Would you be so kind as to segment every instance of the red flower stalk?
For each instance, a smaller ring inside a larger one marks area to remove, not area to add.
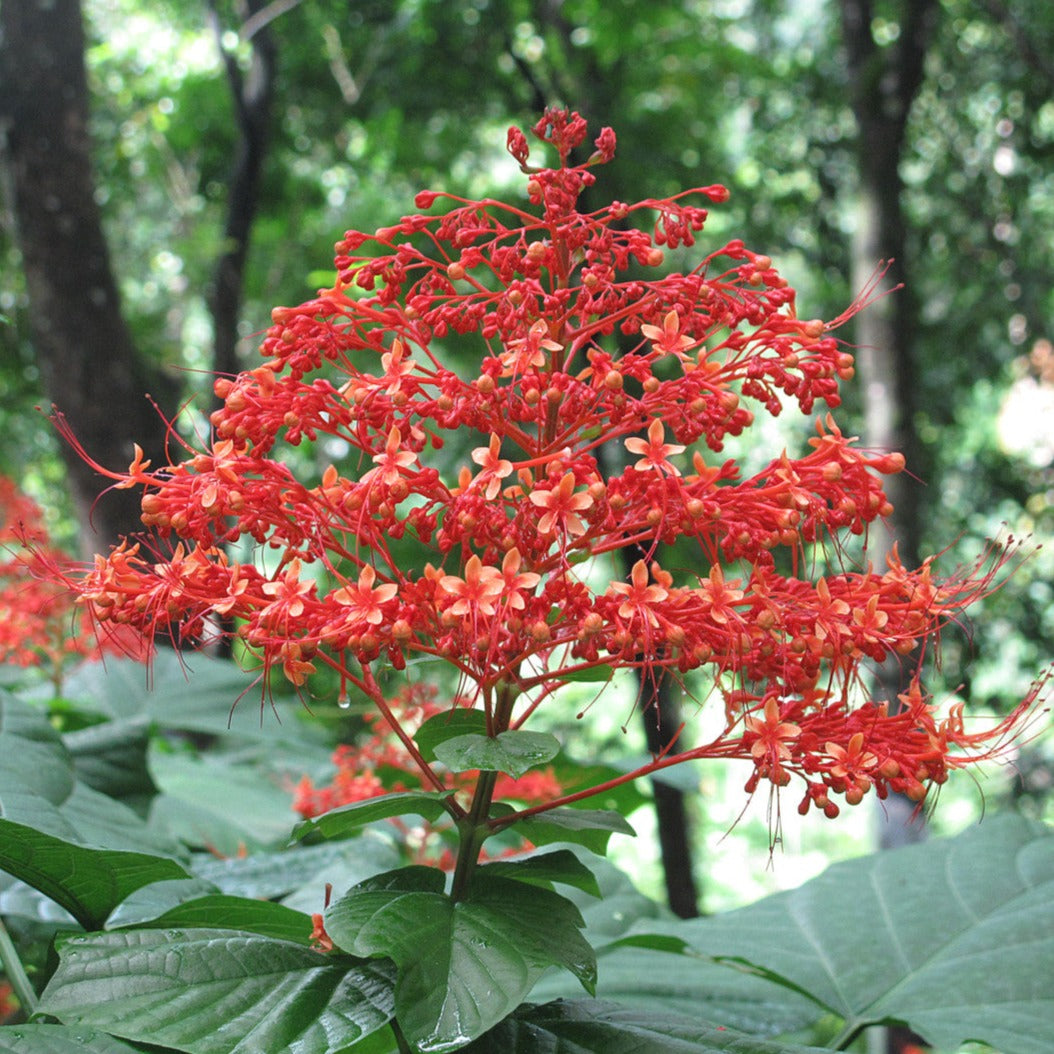
[[[446,787],[390,709],[373,673],[379,663],[401,670],[413,656],[449,662],[486,715],[490,735],[516,728],[570,678],[592,669],[605,678],[621,668],[705,672],[724,694],[728,728],[711,744],[678,756],[746,757],[756,765],[751,783],[805,778],[806,800],[834,813],[831,794],[856,801],[871,787],[921,796],[953,766],[990,755],[1021,724],[1034,696],[988,734],[966,734],[957,715],[940,722],[917,683],[899,711],[866,696],[861,664],[914,653],[988,590],[1007,554],[945,582],[934,577],[930,563],[807,576],[805,551],[839,554],[846,534],[859,535],[891,510],[880,477],[903,469],[901,455],[861,450],[830,417],[854,362],[823,321],[798,318],[795,294],[767,257],[733,240],[680,271],[664,270],[664,251],[693,246],[724,187],[706,186],[668,198],[578,212],[579,195],[614,153],[614,134],[604,128],[584,165],[569,161],[587,131],[578,114],[549,111],[533,131],[560,154],[557,168],[531,168],[526,136],[512,129],[507,145],[528,177],[524,205],[421,192],[417,208],[453,202],[444,215],[412,214],[372,235],[350,230],[336,246],[337,283],[300,306],[275,308],[257,368],[215,382],[223,407],[213,415],[214,441],[182,463],[106,474],[120,486],[139,485],[151,544],[124,542],[76,585],[92,619],[197,642],[229,625],[266,672],[278,669],[297,687],[324,664],[375,703],[419,768],[426,787]],[[807,455],[780,455],[750,479],[717,454],[761,412],[775,414],[793,404],[805,415],[820,411]],[[314,486],[300,481],[281,459],[281,446],[322,439],[343,453]],[[243,539],[280,554],[273,572],[227,556],[224,546]],[[470,459],[454,469],[435,453],[453,432],[474,434]],[[662,565],[663,546],[680,540],[696,547],[691,571]],[[604,556],[628,545],[645,554],[624,582]],[[601,446],[627,451],[624,469],[605,473],[599,462]],[[645,772],[676,762],[657,758]]]

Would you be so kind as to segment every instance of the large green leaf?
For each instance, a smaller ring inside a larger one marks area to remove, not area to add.
[[[267,899],[282,899],[287,905],[309,913],[321,910],[327,882],[339,893],[371,876],[398,866],[401,858],[396,845],[371,830],[353,839],[310,846],[297,846],[281,852],[262,853],[222,860],[211,856],[194,858],[190,866],[195,875],[210,882],[224,893]]]
[[[310,944],[313,925],[311,916],[276,903],[221,894],[207,894],[183,902],[170,908],[162,914],[148,921],[151,928],[179,927],[196,928],[220,928],[249,932],[305,945]]]
[[[137,889],[122,901],[107,918],[105,929],[109,930],[134,928],[150,923],[181,904],[206,896],[217,894],[219,890],[212,884],[199,878],[187,878],[155,882]],[[213,921],[209,925],[221,925]]]
[[[881,1022],[902,1021],[939,1048],[954,1049],[967,1040],[982,1041],[1012,1054],[1047,1054],[1054,1049],[1054,842],[1050,829],[1012,816],[988,821],[962,835],[835,865],[798,889],[721,916],[676,924],[647,923],[643,928],[687,939],[693,952],[752,972],[791,993],[805,992],[817,1001],[817,1017],[825,1008],[847,1021],[847,1032]]]
[[[146,761],[149,732],[144,723],[137,724],[127,721],[107,721],[64,734],[64,742],[72,757],[77,778],[97,791],[118,799],[145,801],[156,792]]]
[[[818,1048],[763,1039],[723,1027],[675,1017],[662,1013],[648,1013],[596,1000],[580,1000],[572,1002],[561,1001],[519,1011],[464,1049],[466,1054],[654,1054],[818,1054]]]
[[[116,905],[136,889],[153,882],[188,877],[182,867],[174,860],[140,853],[88,848],[59,839],[30,827],[0,819],[0,868],[42,892],[67,910],[87,929],[99,928]]]
[[[247,848],[269,848],[285,840],[294,819],[289,791],[254,768],[234,766],[221,755],[198,758],[188,754],[168,754],[153,749],[150,754],[151,771],[162,793],[153,803],[150,821],[189,844],[232,857]]]
[[[786,989],[703,958],[680,954],[685,944],[675,936],[660,936],[660,941],[673,948],[673,952],[638,946],[620,946],[620,942],[629,930],[655,929],[657,920],[673,920],[669,911],[638,891],[626,875],[606,861],[589,856],[588,864],[600,887],[601,899],[596,899],[571,888],[566,895],[578,905],[586,922],[585,937],[598,953],[598,997],[648,1014],[667,1014],[691,1020],[703,1020],[757,1035],[772,1036],[806,1027],[814,1023],[819,1013],[814,1002]],[[531,1002],[545,1002],[559,998],[575,998],[578,993],[566,975],[552,970],[530,991]],[[675,923],[672,934],[679,932]]]
[[[61,815],[75,829],[78,843],[102,848],[176,856],[184,854],[185,850],[164,831],[148,825],[138,814],[125,804],[78,781],[70,795],[59,808]]]
[[[299,1054],[334,1054],[389,1022],[393,1008],[390,964],[320,954],[298,944],[227,930],[149,930],[75,936],[59,944],[59,966],[42,996],[38,1010],[67,1024],[91,1026],[131,1040],[163,1045],[194,1054],[271,1054],[292,1049]]]
[[[552,734],[520,730],[503,732],[494,737],[473,733],[459,735],[434,745],[435,757],[455,773],[474,769],[504,772],[517,779],[531,769],[552,760],[560,751],[560,743]]]
[[[261,709],[259,696],[246,696],[248,678],[234,663],[200,654],[190,656],[169,650],[158,650],[149,667],[132,660],[110,659],[105,663],[83,663],[64,682],[64,693],[80,709],[94,712],[114,722],[153,723],[159,727],[222,735],[233,733],[242,737],[272,741],[300,737],[306,732],[295,717],[299,704],[295,699],[274,699]]]
[[[74,784],[73,763],[59,735],[51,726],[43,709],[24,702],[0,689],[0,818],[33,826],[62,838],[76,838],[75,828],[60,814],[58,807],[71,795]]]
[[[444,876],[433,868],[413,867],[375,877],[354,888],[326,913],[326,930],[338,945],[357,955],[389,957],[397,964],[396,1015],[407,1037],[422,1051],[454,1051],[504,1018],[520,1004],[538,978],[550,965],[567,968],[591,991],[595,978],[595,957],[580,933],[582,917],[572,903],[552,891],[498,876],[476,874],[467,898],[456,902],[443,893]]]
[[[0,1054],[138,1054],[137,1049],[104,1033],[89,1029],[47,1024],[23,1024],[0,1029]]]

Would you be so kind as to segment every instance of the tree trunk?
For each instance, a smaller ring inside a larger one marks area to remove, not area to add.
[[[692,828],[685,794],[681,789],[663,780],[661,774],[652,778],[652,784],[667,901],[674,914],[682,918],[693,918],[699,915],[699,892],[694,872],[691,832]],[[664,673],[659,676],[652,700],[642,696],[642,717],[649,752],[656,756],[662,753],[673,755],[681,751],[682,745],[673,741],[680,731],[683,721],[674,678]],[[641,672],[640,680],[642,689],[646,688],[646,676]]]
[[[234,375],[242,368],[237,353],[239,321],[243,299],[244,279],[252,226],[258,210],[262,172],[270,137],[270,125],[276,69],[276,48],[268,22],[262,23],[251,36],[252,56],[249,70],[244,76],[235,57],[224,48],[222,27],[214,0],[210,6],[210,16],[228,77],[239,135],[238,147],[229,187],[223,250],[217,263],[208,300],[214,328],[213,369],[217,375]],[[250,21],[267,7],[265,0],[248,0],[246,15]]]
[[[30,330],[47,396],[64,416],[87,452],[104,467],[124,469],[133,458],[133,438],[157,464],[164,459],[166,425],[147,393],[167,415],[175,405],[176,384],[140,356],[121,315],[120,300],[95,199],[88,129],[88,93],[84,59],[84,34],[79,0],[10,0],[0,6],[0,96],[6,140],[5,153],[30,306]],[[139,529],[138,497],[130,491],[112,491],[98,498],[105,481],[68,446],[64,452],[85,555]]]
[[[884,290],[903,287],[873,304],[853,321],[858,371],[864,398],[864,441],[868,447],[903,452],[908,471],[886,480],[886,489],[895,510],[886,525],[873,528],[869,541],[869,558],[880,572],[895,545],[906,566],[917,566],[920,552],[922,451],[915,420],[915,397],[918,369],[915,347],[916,307],[911,291],[900,169],[909,112],[922,82],[925,54],[934,36],[939,14],[938,0],[904,0],[898,6],[900,34],[894,43],[880,49],[872,34],[872,0],[840,0],[843,38],[847,59],[851,101],[858,128],[859,211],[853,249],[853,288],[862,289],[883,261],[891,261],[882,283]],[[925,835],[913,804],[893,795],[883,805],[878,838],[883,849],[920,840]],[[919,656],[889,658],[876,672],[875,694],[894,703],[906,686]],[[899,1054],[916,1039],[904,1030],[891,1028],[885,1038],[888,1054]]]
[[[895,510],[887,525],[872,530],[868,554],[879,571],[895,544],[905,565],[917,566],[920,551],[922,450],[915,422],[915,396],[918,367],[915,349],[916,309],[910,283],[900,169],[908,115],[922,81],[925,53],[934,35],[939,9],[935,0],[907,0],[902,5],[901,32],[895,44],[881,50],[871,34],[872,6],[869,0],[841,0],[843,35],[848,61],[851,100],[858,127],[859,212],[853,251],[853,284],[859,290],[883,261],[891,261],[883,283],[886,289],[903,286],[858,315],[854,322],[857,362],[864,400],[864,442],[870,447],[904,452],[908,471],[886,480],[886,488]],[[889,660],[879,672],[879,693],[894,702],[912,671],[911,658]],[[901,839],[895,825],[886,825],[888,836]]]

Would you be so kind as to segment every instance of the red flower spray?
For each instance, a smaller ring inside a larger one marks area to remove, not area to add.
[[[533,168],[524,133],[510,130],[507,147],[527,175],[524,205],[419,193],[417,208],[453,202],[444,215],[413,214],[371,235],[350,231],[336,246],[337,283],[298,307],[276,308],[257,368],[218,381],[213,443],[183,462],[152,470],[138,462],[113,480],[143,487],[143,520],[155,540],[123,543],[76,584],[86,608],[100,627],[127,625],[196,642],[228,625],[265,674],[277,670],[298,687],[323,665],[372,702],[416,764],[424,787],[444,790],[447,777],[422,756],[379,685],[375,669],[429,656],[451,665],[494,736],[517,729],[574,677],[609,679],[623,668],[704,677],[723,696],[727,721],[718,739],[672,758],[657,758],[627,779],[692,757],[740,757],[755,765],[748,788],[803,779],[802,811],[896,790],[919,800],[954,767],[991,756],[1006,745],[1034,704],[1037,690],[994,729],[968,733],[958,712],[939,718],[917,678],[897,707],[869,698],[861,664],[923,650],[962,609],[989,591],[1007,552],[944,582],[926,564],[808,574],[818,551],[842,556],[842,540],[891,512],[880,478],[904,468],[900,454],[860,450],[830,417],[854,362],[823,321],[797,317],[795,294],[767,257],[733,240],[679,273],[663,269],[666,251],[694,246],[711,206],[728,196],[720,186],[582,213],[578,198],[614,151],[614,134],[604,128],[584,165],[571,162],[587,131],[575,113],[551,111],[533,129],[560,157],[556,168]],[[817,419],[807,455],[781,455],[749,479],[720,454],[725,439],[792,405]],[[322,438],[345,452],[313,486],[300,482],[281,459],[281,446]],[[227,556],[227,544],[246,539],[279,555],[272,572]],[[453,432],[475,436],[469,460],[451,472],[435,453]],[[617,580],[615,553],[631,545],[643,554],[627,581]],[[677,540],[694,548],[690,570],[661,563]],[[596,791],[562,796],[490,822],[493,827]],[[601,447],[625,450],[624,469],[602,472]],[[495,787],[481,783],[471,813],[483,818]],[[408,564],[406,538],[421,559]]]

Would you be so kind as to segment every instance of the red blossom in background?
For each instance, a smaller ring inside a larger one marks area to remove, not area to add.
[[[9,479],[0,476],[0,662],[26,667],[43,667],[57,682],[66,663],[72,658],[97,657],[100,653],[100,641],[93,632],[76,632],[74,597],[63,582],[64,569],[73,567],[70,558],[52,545],[39,506]],[[126,631],[119,634],[120,640],[103,638],[103,645],[111,643],[120,650],[134,654],[140,653],[142,642],[138,634]]]
[[[300,306],[275,308],[258,367],[218,381],[213,444],[180,463],[151,470],[137,460],[127,473],[105,473],[120,485],[143,485],[143,522],[153,532],[150,551],[126,542],[75,583],[94,622],[199,642],[228,624],[267,674],[277,669],[298,687],[325,665],[374,703],[429,789],[448,788],[447,775],[423,759],[374,677],[378,663],[402,670],[412,657],[434,657],[452,665],[492,734],[517,728],[576,673],[634,668],[704,673],[724,699],[727,724],[719,738],[678,757],[743,757],[755,765],[747,788],[804,779],[803,805],[835,814],[834,794],[854,804],[867,792],[903,791],[918,800],[953,767],[999,753],[1034,703],[1037,691],[994,729],[967,734],[959,715],[941,719],[918,681],[896,707],[868,697],[861,666],[925,648],[964,608],[990,591],[1007,552],[943,582],[930,566],[870,568],[844,554],[843,542],[891,512],[880,478],[904,468],[900,454],[859,449],[830,416],[854,362],[823,321],[798,318],[795,294],[767,257],[736,241],[700,254],[684,271],[663,270],[665,251],[694,246],[712,205],[728,197],[717,185],[666,198],[578,212],[579,195],[614,152],[614,134],[604,128],[586,164],[569,161],[587,132],[578,114],[552,111],[533,130],[559,153],[560,168],[532,168],[524,133],[511,129],[507,147],[525,171],[528,206],[421,192],[417,208],[452,202],[444,215],[412,214],[372,235],[350,230],[336,246],[337,282]],[[817,418],[808,454],[778,456],[751,478],[719,456],[726,438],[747,430],[757,415],[793,408]],[[299,482],[281,459],[281,447],[321,437],[350,451],[313,486]],[[325,795],[305,784],[297,806],[306,812],[377,791],[367,764]],[[471,460],[446,477],[432,451],[462,429],[475,434]],[[242,539],[280,554],[273,573],[227,557],[224,546]],[[605,557],[629,545],[646,553],[627,582],[594,584],[619,565]],[[692,569],[662,566],[660,546],[680,540],[695,545]],[[602,472],[598,454],[605,443],[638,455],[621,472]],[[846,570],[812,575],[814,544]],[[549,786],[532,812],[575,797]],[[450,367],[469,350],[477,363],[465,376]],[[393,544],[412,539],[416,563]],[[635,775],[676,762],[658,758]]]

